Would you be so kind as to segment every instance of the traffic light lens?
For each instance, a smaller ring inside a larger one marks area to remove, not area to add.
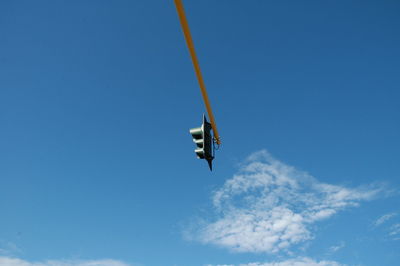
[[[192,138],[199,139],[203,137],[203,132],[202,127],[200,127],[196,128],[190,129],[190,134],[194,137]]]
[[[204,159],[205,157],[205,155],[204,150],[199,148],[200,149],[195,149],[195,152],[199,159]]]
[[[198,139],[193,141],[196,143],[197,147],[202,148],[204,147],[204,140],[202,139]]]

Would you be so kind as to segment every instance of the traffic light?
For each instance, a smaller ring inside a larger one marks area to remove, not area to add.
[[[205,115],[203,113],[203,122],[201,126],[197,128],[194,128],[190,129],[190,133],[193,137],[193,141],[196,143],[197,147],[195,151],[197,158],[207,160],[210,170],[212,170],[212,160],[214,159],[213,152],[213,138],[211,134],[211,124],[207,122]]]

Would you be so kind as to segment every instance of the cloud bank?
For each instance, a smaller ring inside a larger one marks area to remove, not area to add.
[[[117,260],[108,259],[98,260],[50,260],[43,262],[31,262],[24,260],[16,258],[8,257],[4,256],[0,256],[0,266],[133,266]]]
[[[294,245],[313,238],[311,228],[315,223],[328,218],[340,211],[350,207],[357,207],[360,202],[373,199],[383,190],[379,187],[373,186],[350,188],[342,186],[323,183],[306,173],[298,170],[272,157],[268,152],[264,150],[253,154],[248,158],[238,173],[224,183],[222,187],[213,192],[212,200],[217,214],[217,219],[206,223],[194,233],[201,242],[227,248],[237,252],[274,253],[285,250]],[[257,265],[307,265],[305,264],[253,264]],[[332,264],[306,264],[310,265],[334,265]]]

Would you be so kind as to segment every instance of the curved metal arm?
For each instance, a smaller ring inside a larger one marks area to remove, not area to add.
[[[214,134],[215,141],[219,146],[221,143],[220,139],[211,107],[210,103],[202,76],[198,60],[196,55],[192,38],[190,32],[189,27],[181,0],[174,0],[180,21],[181,25],[185,38],[191,57],[202,95],[210,121]]]

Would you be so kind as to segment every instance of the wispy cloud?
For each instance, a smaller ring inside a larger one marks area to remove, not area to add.
[[[391,213],[390,213],[383,215],[377,219],[374,223],[375,226],[379,226],[380,225],[397,215],[397,213],[393,212]]]
[[[336,252],[345,247],[345,243],[346,242],[342,241],[337,245],[331,246],[329,249],[329,253],[331,254]]]
[[[326,261],[328,260],[317,261],[313,259],[306,257],[300,257],[298,258],[290,259],[282,261],[274,262],[269,262],[263,263],[259,262],[244,264],[236,265],[239,266],[344,266],[344,264],[339,263],[335,261]],[[205,265],[208,266],[236,266],[231,264],[232,265]]]
[[[7,256],[13,255],[21,253],[21,251],[19,247],[14,243],[9,241],[0,240],[0,255]]]
[[[195,233],[200,241],[213,244],[239,252],[258,252],[275,253],[289,248],[293,245],[313,238],[311,227],[314,223],[328,218],[345,208],[358,206],[361,201],[371,200],[381,192],[383,188],[374,185],[352,188],[320,182],[308,174],[275,159],[267,151],[261,151],[251,155],[236,175],[226,181],[222,187],[215,191],[212,198],[218,218],[201,226]],[[291,264],[259,264],[263,265],[293,265]],[[327,264],[314,264],[318,265],[329,265]]]
[[[390,231],[389,235],[394,238],[392,239],[395,240],[400,240],[400,223],[397,223],[395,224],[390,227]]]
[[[383,215],[377,219],[376,220],[373,224],[373,225],[376,229],[378,226],[383,227],[386,232],[388,239],[395,240],[400,240],[400,223],[398,222],[398,218],[394,218],[399,215],[398,214],[397,212],[393,212]]]
[[[98,260],[50,260],[42,262],[30,262],[22,259],[3,256],[0,256],[0,266],[134,266],[117,260],[108,259]]]

